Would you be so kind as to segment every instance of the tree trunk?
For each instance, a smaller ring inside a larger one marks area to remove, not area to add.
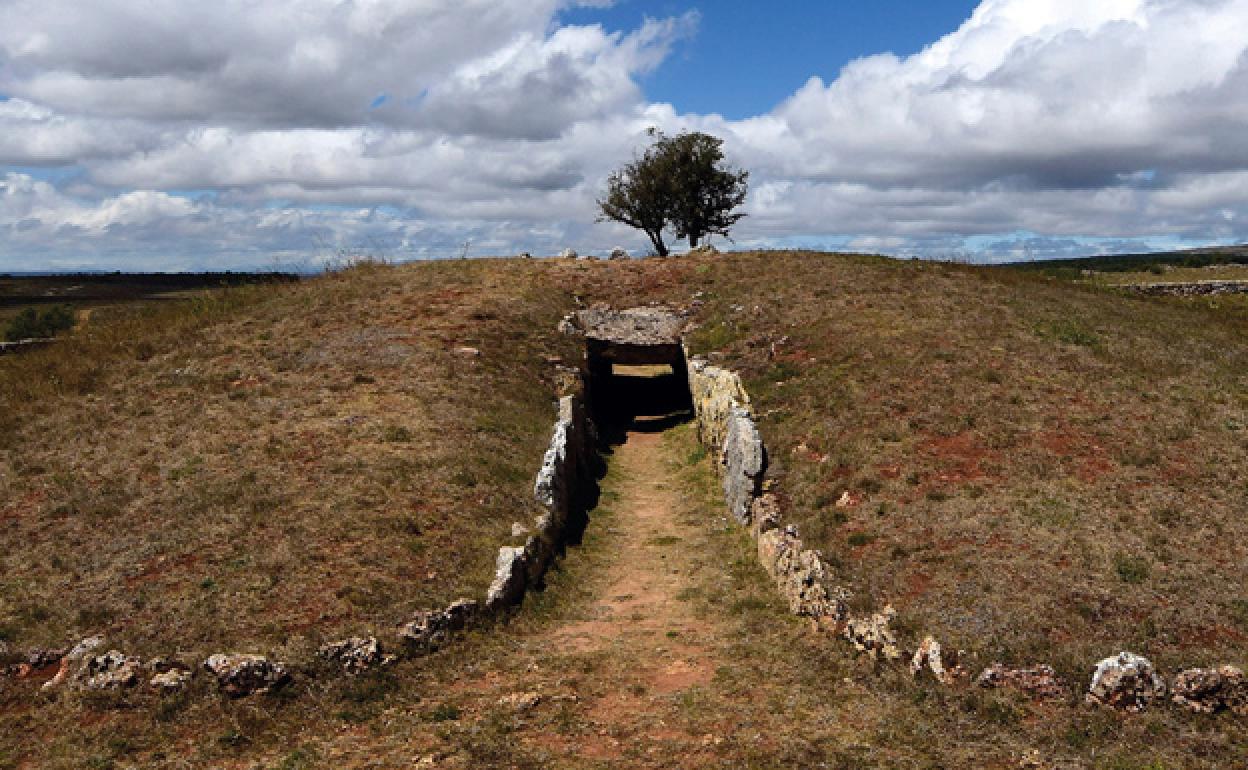
[[[699,244],[700,236],[696,235],[690,235],[689,240],[691,250],[696,250]]]
[[[647,234],[650,238],[657,254],[661,257],[665,257],[669,256],[669,251],[663,240],[661,232],[647,232]]]

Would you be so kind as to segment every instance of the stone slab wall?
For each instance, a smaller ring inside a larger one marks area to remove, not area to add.
[[[795,614],[838,622],[844,619],[846,592],[829,584],[831,574],[815,551],[805,548],[794,528],[781,528],[777,499],[765,489],[764,480],[767,464],[766,448],[757,427],[748,396],[737,374],[695,358],[688,361],[689,382],[700,441],[717,459],[716,467],[721,480],[727,507],[738,523],[748,527],[757,542],[760,561]]]
[[[533,532],[522,546],[501,548],[498,556],[495,579],[487,594],[485,605],[489,611],[518,603],[529,588],[538,585],[564,541],[569,523],[584,512],[582,508],[589,490],[596,482],[599,462],[595,447],[595,433],[583,395],[564,396],[559,402],[559,413],[550,444],[535,482],[534,495],[542,511],[533,523]]]
[[[944,650],[936,639],[927,635],[910,658],[890,626],[896,614],[891,605],[867,617],[850,618],[847,606],[851,593],[833,583],[834,576],[817,551],[805,547],[796,528],[783,526],[779,503],[764,481],[767,454],[743,385],[736,374],[699,359],[689,359],[687,368],[699,435],[704,446],[715,455],[727,506],[737,522],[748,527],[757,545],[758,558],[795,615],[813,618],[820,627],[834,632],[874,659],[892,661],[909,658],[909,669],[914,676],[927,672],[947,687],[966,685],[969,672],[960,662],[961,652]],[[1126,652],[1097,662],[1085,702],[1135,713],[1169,696],[1172,703],[1189,712],[1206,714],[1222,711],[1248,717],[1248,678],[1239,667],[1193,668],[1180,672],[1170,687],[1146,658]],[[975,679],[976,686],[984,688],[1011,687],[1039,700],[1066,700],[1070,691],[1051,666],[1044,664],[1012,669],[994,662]]]

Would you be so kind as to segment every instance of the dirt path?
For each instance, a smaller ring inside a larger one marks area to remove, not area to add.
[[[474,676],[457,678],[450,695],[464,712],[454,727],[469,733],[454,736],[472,758],[434,751],[438,767],[526,767],[530,761],[541,767],[689,767],[709,764],[719,740],[722,715],[698,709],[711,695],[722,660],[720,646],[729,633],[705,613],[696,584],[706,559],[705,508],[691,509],[688,479],[681,479],[681,465],[689,454],[687,427],[665,432],[644,424],[613,451],[599,509],[593,511],[586,544],[572,550],[545,595],[529,601],[509,627],[518,636]]]
[[[599,507],[591,512],[584,544],[570,549],[549,577],[547,591],[532,595],[506,626],[479,634],[398,674],[423,694],[418,702],[398,701],[382,712],[352,706],[341,713],[373,726],[322,737],[309,748],[326,767],[540,768],[544,770],[637,768],[806,767],[825,759],[862,727],[863,716],[831,718],[829,713],[848,699],[828,697],[843,672],[825,666],[822,681],[809,687],[800,664],[825,651],[824,643],[791,618],[759,566],[749,537],[727,516],[717,480],[690,424],[663,431],[634,430],[612,453]]]
[[[709,682],[714,667],[706,646],[696,642],[705,624],[699,623],[689,602],[680,598],[692,567],[679,546],[694,538],[694,528],[680,519],[677,484],[663,458],[662,434],[632,431],[612,460],[621,479],[614,526],[625,533],[608,572],[609,586],[589,611],[590,619],[570,623],[555,630],[551,642],[559,648],[580,652],[609,651],[628,654],[653,692],[668,693]]]

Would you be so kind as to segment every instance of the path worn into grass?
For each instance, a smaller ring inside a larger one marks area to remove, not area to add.
[[[679,486],[664,458],[661,434],[648,430],[630,432],[626,443],[617,448],[612,462],[620,479],[614,526],[624,534],[605,575],[609,583],[588,611],[588,618],[571,622],[554,629],[550,640],[554,648],[583,653],[606,653],[631,667],[636,683],[628,690],[597,699],[588,717],[608,733],[622,715],[631,720],[658,699],[711,683],[716,659],[702,637],[718,632],[714,625],[698,618],[684,593],[693,567],[685,545],[694,539],[696,528],[679,517]],[[668,730],[652,729],[648,738],[662,737]]]
[[[664,431],[664,423],[641,421],[612,452],[600,507],[593,511],[585,545],[571,549],[545,594],[531,597],[506,633],[515,635],[507,649],[495,649],[474,676],[461,676],[449,697],[463,712],[428,749],[439,767],[645,768],[718,766],[726,752],[740,757],[740,740],[766,750],[756,731],[740,732],[754,706],[732,672],[739,661],[731,646],[741,637],[737,624],[708,604],[708,587],[733,563],[749,566],[750,553],[723,553],[710,530],[719,517],[719,532],[739,543],[739,535],[721,514],[717,490],[688,425]]]

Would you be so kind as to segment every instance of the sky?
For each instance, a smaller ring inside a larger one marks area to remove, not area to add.
[[[151,0],[0,0],[0,271],[67,270],[314,269],[327,262],[363,253],[394,260],[575,251],[647,253],[646,238],[618,224],[596,222],[595,202],[609,173],[646,146],[648,129],[705,131],[723,138],[730,162],[751,172],[751,192],[729,248],[826,248],[985,262],[1245,242],[1248,227],[1248,0],[789,0],[765,5],[752,0],[222,0],[211,3]]]

